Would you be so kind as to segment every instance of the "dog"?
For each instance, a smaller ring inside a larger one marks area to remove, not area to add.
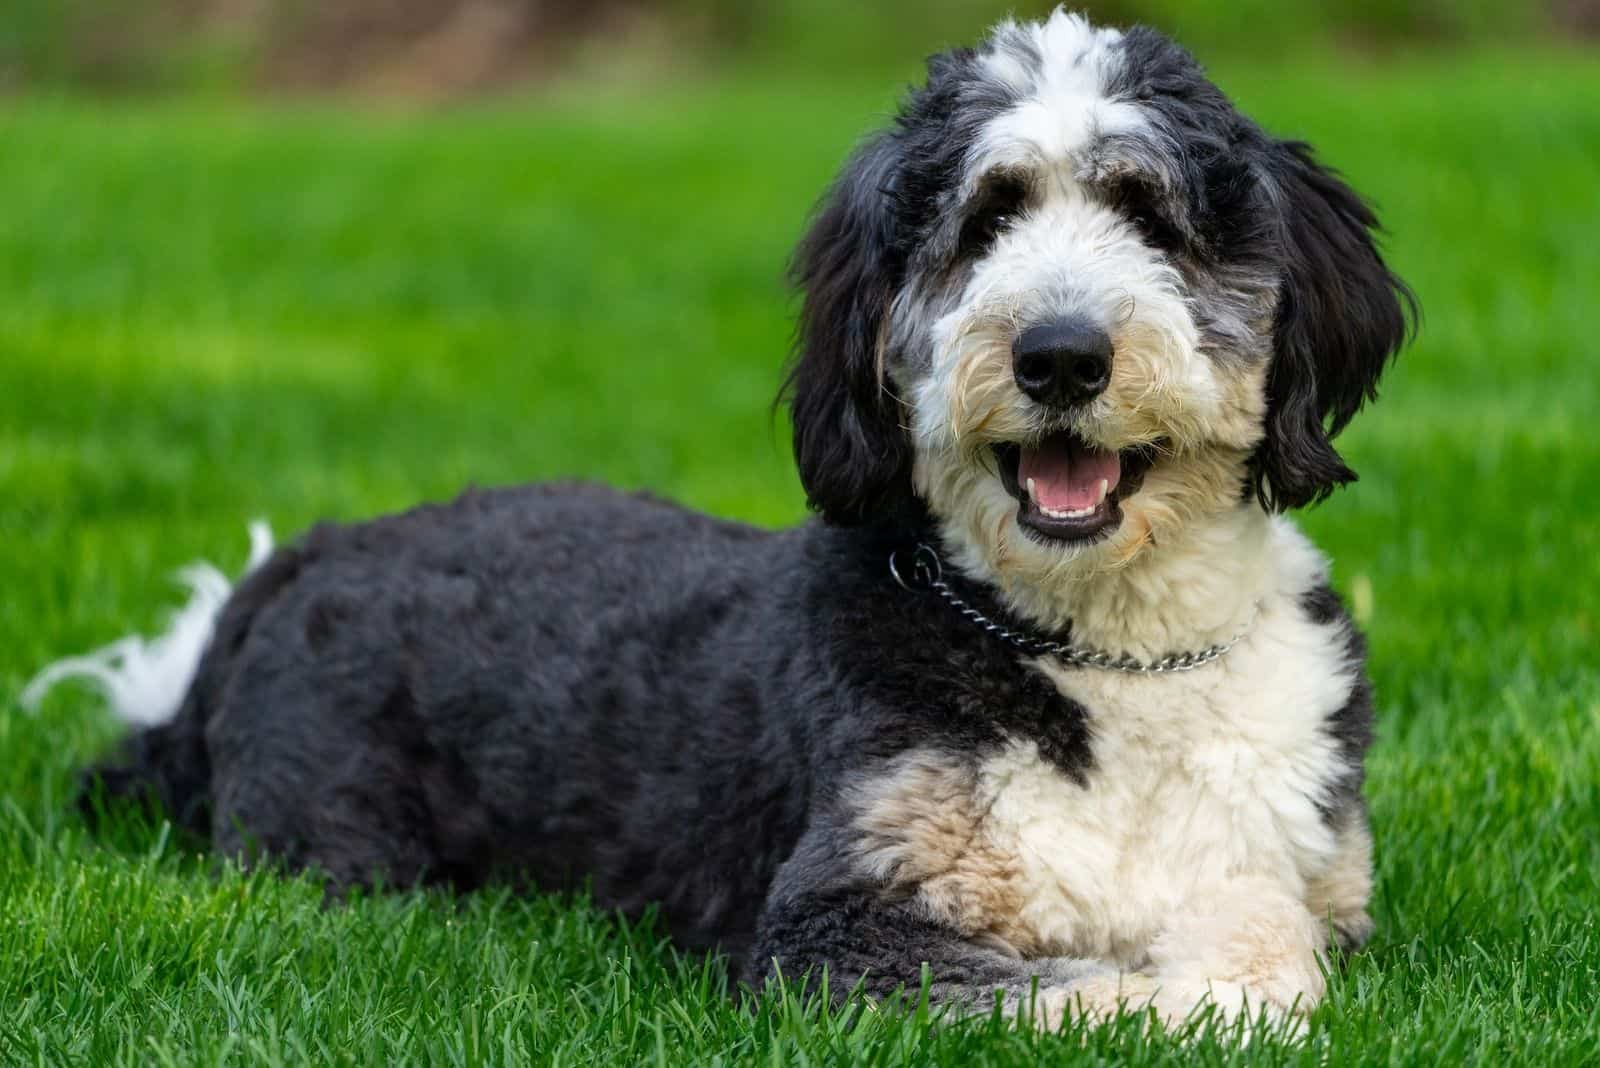
[[[976,47],[936,55],[889,127],[858,147],[820,204],[794,259],[803,302],[786,386],[798,472],[816,519],[777,533],[711,518],[651,497],[578,484],[484,490],[363,524],[319,526],[272,552],[263,537],[236,588],[205,569],[171,634],[149,646],[135,639],[49,670],[29,696],[74,673],[99,679],[136,730],[121,757],[88,776],[95,804],[145,797],[228,856],[318,872],[331,889],[521,879],[546,890],[588,884],[596,905],[634,915],[652,906],[678,945],[722,953],[745,982],[829,975],[832,990],[885,998],[927,977],[931,998],[960,1012],[1005,1008],[1048,1025],[1137,1009],[1175,1026],[1200,1007],[1294,1024],[1319,1002],[1331,947],[1354,950],[1369,936],[1373,846],[1361,791],[1374,711],[1362,637],[1329,584],[1326,562],[1286,516],[1356,478],[1333,445],[1409,335],[1416,308],[1375,245],[1373,211],[1302,143],[1273,138],[1235,108],[1190,55],[1154,30],[1106,30],[1062,10],[1038,22],[1003,21]]]

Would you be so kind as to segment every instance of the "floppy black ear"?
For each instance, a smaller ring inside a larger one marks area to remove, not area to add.
[[[1269,173],[1282,209],[1283,276],[1275,322],[1275,350],[1268,374],[1265,437],[1251,465],[1254,488],[1264,506],[1279,510],[1312,504],[1357,477],[1330,443],[1367,400],[1374,399],[1380,373],[1408,337],[1408,313],[1415,316],[1415,301],[1409,290],[1387,267],[1372,240],[1377,221],[1370,208],[1335,173],[1315,162],[1310,147],[1297,141],[1273,144]]]
[[[790,404],[795,460],[810,506],[835,523],[856,524],[897,511],[911,499],[911,447],[901,407],[884,378],[880,351],[888,306],[903,270],[895,250],[894,200],[898,154],[892,135],[885,134],[858,150],[825,197],[795,256],[792,275],[804,292],[795,353],[783,391]]]

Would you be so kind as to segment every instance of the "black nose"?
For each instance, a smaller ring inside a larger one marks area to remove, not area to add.
[[[1013,342],[1013,374],[1018,388],[1031,399],[1045,405],[1066,406],[1087,402],[1104,391],[1109,381],[1113,354],[1112,342],[1108,334],[1085,317],[1073,317],[1031,327],[1019,334]]]

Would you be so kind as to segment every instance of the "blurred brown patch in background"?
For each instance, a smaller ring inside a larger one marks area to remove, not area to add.
[[[709,69],[774,65],[842,72],[906,63],[952,43],[969,42],[988,24],[1008,12],[1025,17],[1048,13],[1053,3],[980,0],[890,0],[864,4],[839,0],[174,0],[5,0],[0,5],[0,87],[83,87],[105,90],[227,88],[445,99],[539,82],[596,66],[644,74],[700,74]],[[1600,0],[1338,0],[1092,0],[1077,6],[1100,21],[1116,24],[1143,22],[1168,30],[1202,54],[1281,55],[1287,50],[1381,51],[1387,49],[1593,40],[1600,32]]]

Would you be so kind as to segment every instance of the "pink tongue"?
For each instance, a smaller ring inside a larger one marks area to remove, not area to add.
[[[1035,447],[1024,447],[1021,451],[1018,480],[1025,492],[1029,490],[1029,479],[1034,480],[1030,495],[1036,505],[1054,510],[1079,510],[1096,505],[1100,498],[1100,482],[1106,480],[1108,493],[1116,488],[1120,477],[1120,459],[1115,452],[1091,447],[1066,434],[1057,434],[1047,438]]]

